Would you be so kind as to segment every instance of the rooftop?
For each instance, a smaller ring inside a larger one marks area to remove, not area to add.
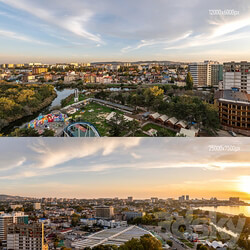
[[[135,226],[131,226],[129,227],[122,227],[103,230],[86,237],[84,240],[79,240],[72,243],[72,247],[74,247],[77,249],[82,249],[86,247],[91,247],[91,248],[98,245],[108,245],[110,244],[119,246],[132,239],[133,238],[138,238],[138,239],[142,236],[146,234],[148,234],[152,235],[150,232],[139,227]]]
[[[221,91],[217,91],[215,94],[215,99],[224,100],[235,102],[240,102],[249,104],[250,102],[250,94],[244,93],[244,92],[229,90],[223,90]]]

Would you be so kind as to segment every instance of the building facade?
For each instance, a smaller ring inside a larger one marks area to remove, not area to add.
[[[224,90],[228,90],[233,88],[237,88],[238,89],[242,92],[246,92],[246,93],[250,94],[250,62],[243,61],[241,62],[236,62],[232,62],[224,63],[224,71],[223,88]]]
[[[223,66],[217,62],[211,61],[205,61],[202,63],[193,63],[189,64],[189,70],[192,76],[193,80],[194,86],[199,87],[209,87],[214,85],[218,85],[221,80],[222,82],[223,76]]]
[[[26,214],[25,216],[23,212],[15,212],[11,214],[5,214],[7,213],[0,214],[0,240],[4,242],[5,241],[7,240],[7,226],[10,224],[17,224],[21,223],[24,224],[28,224],[28,217]]]
[[[220,122],[224,130],[231,131],[249,136],[250,136],[250,95],[244,92],[237,91],[231,90],[223,90],[216,93],[216,103],[218,103],[219,113]]]
[[[95,208],[96,212],[96,218],[109,219],[113,218],[114,216],[114,208],[111,206],[100,206]]]
[[[26,250],[44,250],[48,249],[47,245],[44,242],[44,225],[41,223],[36,223],[34,224],[28,224],[30,225],[22,224],[12,224],[8,225],[7,230],[7,250],[17,250],[21,249]]]
[[[39,74],[48,72],[48,68],[42,67],[34,67],[32,70],[32,74],[36,75],[40,75]]]

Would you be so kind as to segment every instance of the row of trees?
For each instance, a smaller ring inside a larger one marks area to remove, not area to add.
[[[131,136],[135,136],[135,134],[139,129],[140,127],[138,122],[134,120],[133,121],[129,121],[125,120],[123,115],[116,113],[116,114],[109,122],[110,128],[109,132],[110,136],[115,137],[119,137],[124,136],[126,131],[130,131],[131,135]]]
[[[8,136],[13,137],[41,137],[39,136],[46,137],[54,137],[55,133],[53,130],[45,129],[42,134],[39,134],[37,130],[33,128],[17,128]]]
[[[34,84],[32,85],[28,84],[24,85],[12,84],[1,84],[0,87],[0,129],[8,125],[8,123],[20,118],[30,115],[34,112],[38,111],[46,105],[49,105],[50,103],[56,95],[53,86],[49,85],[40,85]]]
[[[145,89],[139,88],[134,92],[121,93],[114,93],[100,92],[96,94],[96,98],[104,99],[119,103],[136,107],[137,106],[145,107],[149,110],[156,111],[162,114],[166,114],[168,117],[173,116],[180,120],[185,120],[190,123],[193,122],[197,123],[199,127],[203,127],[209,134],[214,134],[219,129],[220,125],[219,121],[218,112],[214,105],[208,103],[203,101],[200,97],[190,95],[176,96],[169,96],[166,98],[164,98],[164,94],[165,90],[162,88],[157,86],[153,86],[155,87]]]

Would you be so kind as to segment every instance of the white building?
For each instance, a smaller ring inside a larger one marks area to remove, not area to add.
[[[40,210],[41,208],[41,203],[35,203],[33,204],[34,210]]]
[[[11,209],[13,209],[14,210],[18,208],[22,208],[24,206],[20,204],[12,204],[10,205]]]

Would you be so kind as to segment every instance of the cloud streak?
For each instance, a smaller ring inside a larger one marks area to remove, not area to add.
[[[84,173],[93,172],[106,173],[118,169],[136,170],[140,171],[153,169],[157,170],[166,169],[199,169],[205,171],[222,171],[226,169],[240,168],[245,169],[250,168],[250,161],[249,156],[250,146],[239,141],[235,145],[237,146],[244,145],[244,151],[234,152],[209,152],[208,141],[201,140],[186,149],[185,145],[179,145],[178,140],[164,139],[154,140],[153,145],[150,140],[128,138],[121,140],[118,138],[103,138],[98,140],[86,140],[82,141],[68,140],[63,140],[58,143],[53,140],[39,139],[26,142],[27,146],[21,150],[15,161],[8,152],[0,156],[0,165],[1,179],[19,179],[37,176],[51,176],[58,173],[62,174],[71,173]],[[226,138],[219,143],[230,143]],[[10,142],[9,147],[12,147]]]
[[[16,40],[32,43],[34,43],[42,45],[51,45],[51,44],[37,40],[34,39],[24,35],[18,34],[18,33],[6,30],[0,30],[0,35],[3,37],[10,38]]]
[[[54,25],[58,27],[74,34],[81,37],[98,43],[102,42],[100,37],[89,32],[84,28],[90,20],[93,14],[90,10],[84,10],[81,15],[65,15],[61,16],[57,14],[55,10],[56,5],[52,9],[45,8],[43,2],[37,2],[26,0],[18,1],[20,0],[0,0],[0,1],[17,9],[23,10],[31,15],[36,17],[42,20],[51,25]]]

